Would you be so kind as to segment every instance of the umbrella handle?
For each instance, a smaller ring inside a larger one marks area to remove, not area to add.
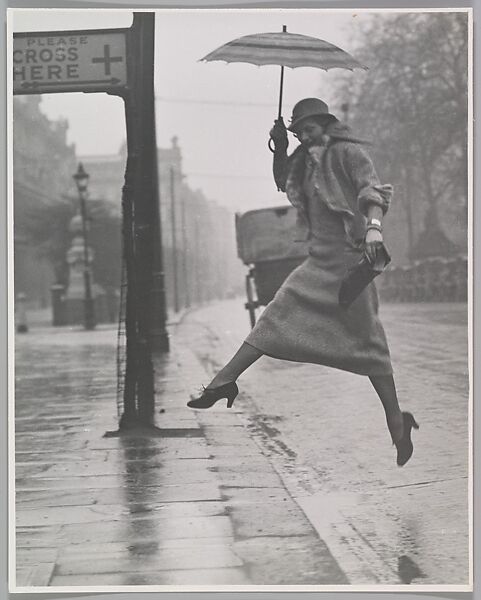
[[[268,146],[269,150],[273,153],[275,153],[275,146],[273,146],[273,139],[270,137],[268,141]]]
[[[280,88],[279,99],[278,115],[278,119],[280,119],[282,114],[282,101],[283,91],[284,71],[284,66],[281,66]]]

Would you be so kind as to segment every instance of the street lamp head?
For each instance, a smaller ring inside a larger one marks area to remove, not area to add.
[[[79,163],[77,171],[73,176],[77,186],[79,192],[83,192],[86,191],[88,185],[89,175],[84,169],[82,163]]]

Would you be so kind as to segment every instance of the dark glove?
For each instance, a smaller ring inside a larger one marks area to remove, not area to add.
[[[367,254],[363,254],[362,258],[357,264],[350,268],[341,283],[338,299],[340,306],[347,309],[350,305],[359,295],[369,283],[383,271],[391,261],[391,257],[385,245],[381,242],[376,249],[376,254],[375,259],[372,263]]]
[[[274,125],[269,133],[270,137],[273,141],[275,149],[275,151],[282,150],[286,150],[289,143],[287,134],[287,130],[282,117],[274,121]]]

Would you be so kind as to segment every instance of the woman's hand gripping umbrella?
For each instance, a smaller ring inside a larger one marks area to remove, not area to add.
[[[351,70],[358,69],[368,70],[347,52],[336,46],[324,40],[310,36],[287,32],[287,28],[284,24],[282,32],[252,34],[235,39],[221,46],[200,59],[207,62],[212,61],[223,61],[227,63],[240,62],[253,64],[258,66],[269,65],[279,65],[281,69],[278,114],[276,122],[280,131],[284,124],[282,118],[282,104],[284,77],[284,68],[312,67],[327,71],[334,68],[339,68]],[[271,136],[269,146],[272,152],[271,139],[275,142],[276,138]]]

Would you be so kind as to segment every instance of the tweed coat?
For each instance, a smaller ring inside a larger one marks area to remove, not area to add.
[[[289,275],[260,317],[245,341],[269,356],[286,360],[319,364],[365,375],[387,375],[392,373],[389,350],[383,328],[378,316],[378,299],[374,283],[369,284],[347,310],[339,306],[338,295],[341,282],[350,268],[359,261],[362,250],[359,244],[364,238],[369,205],[377,205],[387,212],[392,192],[391,186],[380,184],[372,163],[360,140],[354,140],[348,129],[338,123],[329,129],[323,146],[311,148],[308,152],[301,146],[288,158],[285,188],[289,201],[296,207],[298,214],[297,239],[309,242],[309,257]]]
[[[321,151],[314,165],[314,192],[320,200],[326,202],[330,209],[342,215],[346,235],[349,241],[354,242],[364,239],[367,212],[370,205],[376,205],[382,208],[384,214],[388,211],[392,196],[392,186],[388,184],[381,184],[368,154],[364,148],[364,141],[354,137],[349,127],[337,121],[328,126]],[[287,197],[291,203],[297,210],[297,240],[306,242],[310,237],[309,219],[306,207],[306,198],[303,186],[306,164],[306,150],[300,145],[288,159],[285,189]]]

